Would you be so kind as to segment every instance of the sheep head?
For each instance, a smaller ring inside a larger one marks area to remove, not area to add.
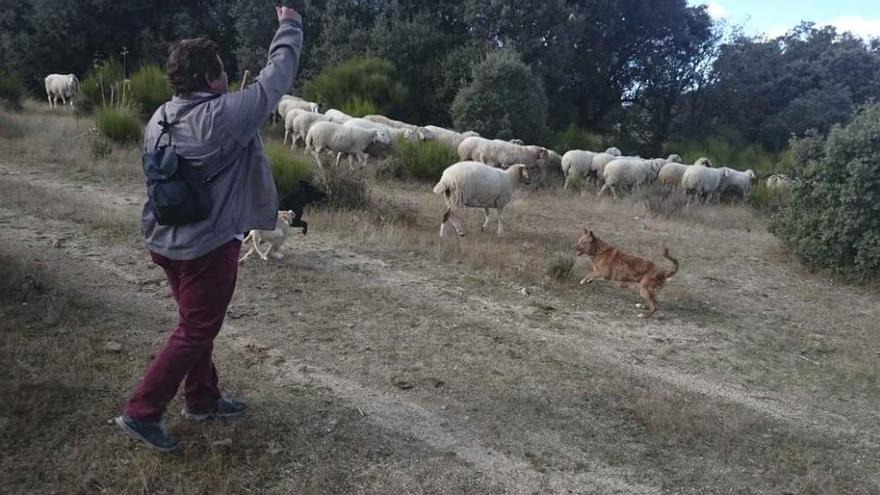
[[[695,165],[707,167],[712,167],[712,163],[711,160],[705,157],[701,157],[693,164]]]
[[[681,156],[677,154],[670,154],[667,159],[668,162],[681,163],[683,161]]]
[[[373,142],[385,145],[390,145],[392,141],[391,136],[388,130],[384,129],[373,129],[371,132],[373,136]]]
[[[622,156],[622,151],[615,147],[610,147],[605,150],[605,153],[615,156]]]

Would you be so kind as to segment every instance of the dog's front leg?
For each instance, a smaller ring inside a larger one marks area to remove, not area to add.
[[[293,227],[300,227],[303,229],[302,232],[303,235],[307,235],[308,225],[306,221],[301,220],[302,212],[297,212],[294,217],[290,224]]]

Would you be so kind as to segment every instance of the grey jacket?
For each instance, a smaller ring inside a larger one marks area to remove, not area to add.
[[[202,104],[184,114],[180,122],[171,130],[175,152],[191,161],[204,178],[214,177],[209,184],[212,206],[210,216],[204,221],[182,226],[160,226],[148,204],[142,210],[142,227],[148,250],[174,260],[191,260],[202,256],[230,241],[237,235],[252,229],[271,230],[276,225],[278,199],[272,175],[264,151],[259,128],[276,107],[284,93],[292,86],[297,68],[302,45],[302,22],[287,20],[281,24],[270,46],[268,64],[245,90],[225,94]],[[211,96],[202,92],[184,97],[176,96],[165,105],[168,121],[174,121],[182,107],[194,101]],[[152,117],[145,130],[144,151],[153,150],[161,130],[158,123],[162,118],[161,107]],[[168,136],[162,136],[162,144],[167,143]]]

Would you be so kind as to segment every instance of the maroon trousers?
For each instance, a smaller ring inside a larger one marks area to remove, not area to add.
[[[212,359],[213,342],[221,327],[236,284],[238,261],[241,243],[237,240],[233,240],[219,248],[195,260],[175,261],[151,252],[152,260],[164,269],[173,295],[178,305],[179,321],[176,331],[172,333],[165,346],[152,361],[126,406],[125,414],[139,421],[156,422],[162,417],[168,404],[176,394],[181,382],[185,379],[186,408],[192,411],[210,410],[220,397],[217,374]]]

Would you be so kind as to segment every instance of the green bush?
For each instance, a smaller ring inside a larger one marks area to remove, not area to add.
[[[151,116],[162,104],[171,99],[173,92],[167,80],[164,70],[160,67],[156,65],[145,65],[138,70],[131,78],[128,90],[134,103],[138,106],[143,116]]]
[[[454,100],[451,112],[456,129],[472,129],[482,135],[506,140],[516,138],[529,142],[540,142],[545,136],[547,129],[548,102],[540,79],[521,59],[514,50],[505,49],[490,52],[483,61],[473,66],[473,79],[471,83],[460,90]]]
[[[0,101],[4,102],[8,107],[14,110],[20,110],[22,107],[21,103],[26,91],[23,84],[19,78],[15,75],[0,71]]]
[[[380,113],[376,105],[370,100],[365,98],[355,97],[341,105],[338,109],[345,113],[354,117],[362,117],[369,115]]]
[[[772,213],[777,211],[790,203],[791,196],[789,192],[782,190],[768,188],[763,180],[759,180],[751,190],[747,199],[748,203],[753,207],[758,210]]]
[[[565,181],[564,188],[575,193],[579,193],[585,188],[586,184],[585,178],[579,174],[573,174]]]
[[[279,196],[283,196],[297,188],[299,184],[300,180],[310,181],[314,174],[313,164],[311,160],[305,156],[290,151],[285,145],[274,141],[267,143],[265,150],[273,176]]]
[[[110,59],[95,65],[80,84],[77,99],[78,111],[90,113],[103,106],[112,105],[122,99],[121,95],[126,91],[123,86],[124,76],[124,71],[122,63],[116,59]]]
[[[143,136],[143,126],[141,117],[138,112],[126,105],[106,105],[98,108],[95,112],[94,116],[96,127],[103,136],[116,143],[125,144],[139,141]]]
[[[408,95],[408,90],[398,79],[394,65],[386,60],[373,57],[355,57],[345,61],[338,65],[325,69],[304,85],[305,98],[320,104],[322,108],[339,108],[355,105],[359,102],[371,102],[375,113],[389,114],[405,105]]]
[[[457,153],[441,143],[434,141],[410,141],[400,138],[394,152],[388,160],[388,170],[392,176],[398,178],[434,182],[438,181],[445,169],[460,160]]]
[[[773,230],[806,264],[832,269],[851,278],[865,280],[880,274],[880,102],[862,108],[850,124],[845,127],[834,127],[826,140],[814,135],[792,142],[792,151],[802,172],[802,179],[796,182],[792,191],[791,204],[774,217]]]
[[[568,151],[577,149],[581,150],[598,151],[603,151],[611,146],[609,138],[580,127],[574,124],[570,124],[566,129],[554,133],[550,141],[550,147],[559,153],[563,154]]]

